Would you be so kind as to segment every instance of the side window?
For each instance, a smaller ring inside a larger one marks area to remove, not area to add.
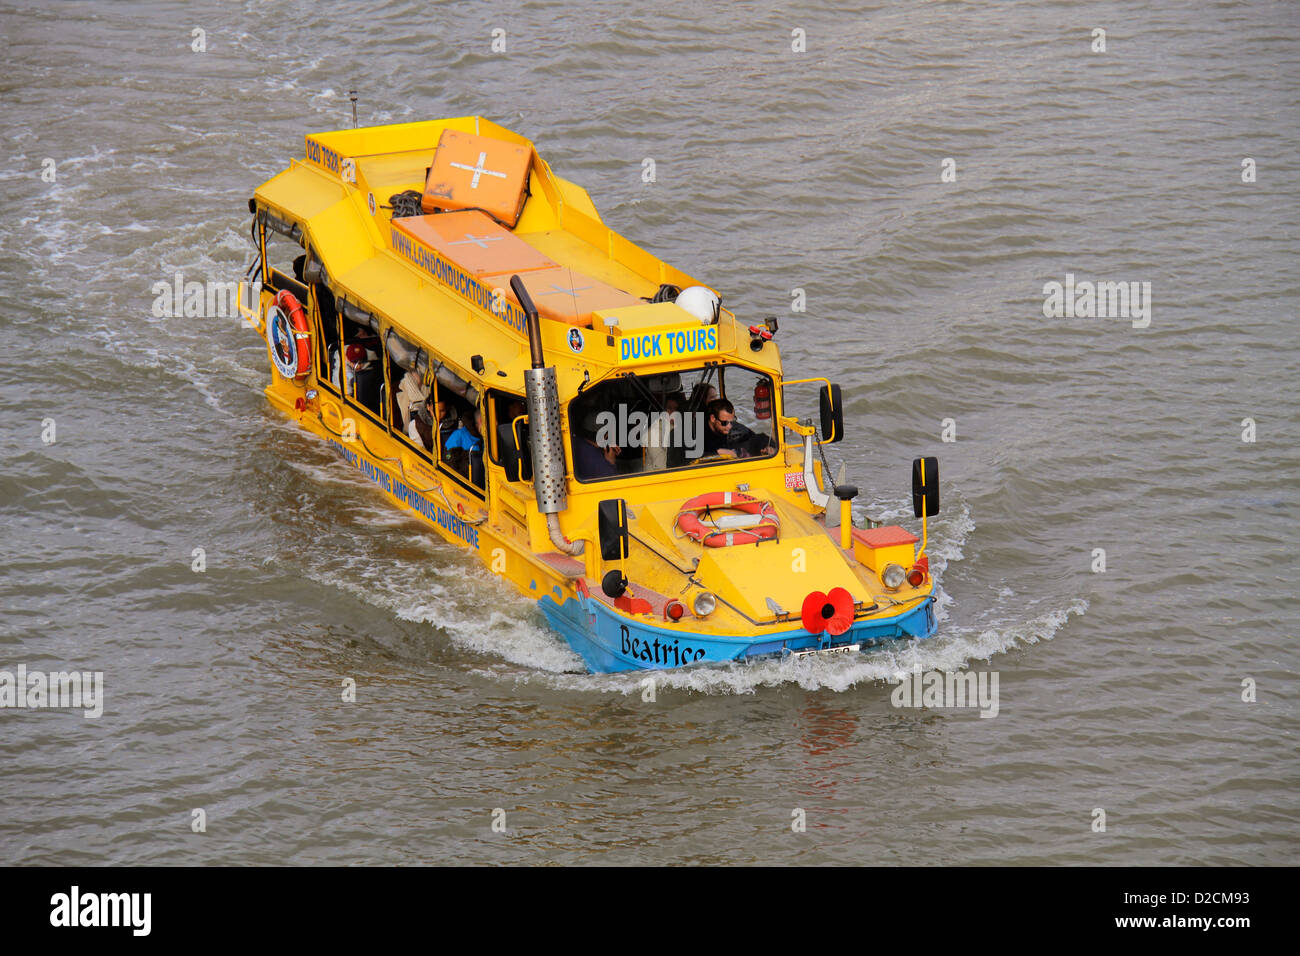
[[[773,386],[770,376],[741,365],[714,366],[684,371],[645,375],[625,374],[599,383],[571,402],[569,416],[575,477],[582,482],[629,475],[775,455],[779,447],[772,406]]]
[[[481,495],[485,485],[484,457],[486,452],[484,436],[484,417],[476,403],[478,395],[469,387],[463,395],[440,379],[434,382],[435,407],[440,418],[439,465],[459,478],[462,486]]]
[[[333,305],[333,296],[323,287],[313,286],[311,290],[316,307],[316,360],[317,384],[338,395],[339,391],[337,377],[340,349],[340,338],[338,317]]]
[[[341,388],[349,404],[360,409],[380,423],[387,423],[383,408],[386,392],[380,335],[372,328],[373,316],[364,323],[357,321],[358,316],[366,317],[360,310],[345,306],[342,310],[341,334],[343,339],[331,360],[330,380],[335,388]]]
[[[311,301],[309,307],[315,316],[316,372],[318,385],[338,395],[339,387],[335,372],[339,365],[340,345],[339,319],[334,296],[325,283],[314,281],[308,285]]]
[[[306,305],[306,290],[303,272],[306,261],[306,253],[302,243],[301,227],[283,221],[263,211],[259,216],[264,256],[264,282],[275,291],[288,287],[284,280],[290,280],[298,286],[294,294],[300,294],[301,301]]]
[[[508,481],[531,480],[531,456],[528,425],[524,422],[515,422],[522,416],[526,416],[526,404],[522,395],[494,390],[488,393],[491,428],[488,436],[491,460],[502,467]]]
[[[388,365],[388,381],[394,398],[389,404],[393,433],[401,436],[410,444],[424,451],[431,458],[435,457],[434,438],[439,432],[438,410],[432,386],[424,383],[429,364],[427,353],[407,340],[395,329],[389,328],[385,334],[385,349]]]

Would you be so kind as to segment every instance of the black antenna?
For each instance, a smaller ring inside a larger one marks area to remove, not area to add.
[[[358,127],[357,110],[357,103],[358,97],[356,88],[349,90],[349,96],[352,106],[352,112],[354,124],[354,129]]]

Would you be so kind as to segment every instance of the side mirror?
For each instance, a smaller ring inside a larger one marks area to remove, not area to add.
[[[627,559],[629,551],[628,540],[629,535],[625,499],[610,499],[599,502],[598,509],[598,534],[602,560],[619,561]]]
[[[936,457],[914,458],[912,469],[912,488],[914,515],[919,519],[924,513],[927,517],[937,515],[940,509],[939,488],[939,469]]]
[[[840,386],[835,384],[821,387],[820,398],[821,436],[823,441],[834,443],[841,441],[844,436],[842,399]]]

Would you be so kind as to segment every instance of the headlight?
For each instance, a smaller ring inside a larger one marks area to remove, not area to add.
[[[901,587],[906,577],[904,569],[900,566],[896,564],[891,563],[886,565],[882,573],[882,581],[885,587],[890,590],[896,590]]]
[[[712,613],[716,608],[716,598],[712,593],[705,591],[701,591],[694,597],[692,606],[695,616],[703,618]]]

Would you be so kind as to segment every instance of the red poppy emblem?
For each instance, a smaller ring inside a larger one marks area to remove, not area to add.
[[[844,588],[836,587],[828,594],[818,591],[811,592],[804,600],[801,611],[802,624],[806,630],[813,634],[819,634],[824,631],[835,637],[846,632],[852,626],[854,614],[854,602],[849,592]]]

